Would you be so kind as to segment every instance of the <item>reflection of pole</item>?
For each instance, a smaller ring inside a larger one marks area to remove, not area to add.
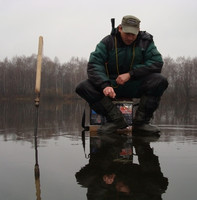
[[[38,158],[37,143],[37,138],[35,135],[35,165],[34,170],[35,180],[36,190],[36,194],[37,200],[41,200],[41,195],[40,180],[40,171],[38,162]]]
[[[40,171],[38,161],[38,157],[37,142],[37,138],[38,120],[38,116],[39,112],[38,111],[40,98],[40,94],[41,78],[41,71],[42,59],[43,43],[43,39],[41,35],[39,38],[38,54],[37,59],[37,66],[36,77],[35,92],[36,96],[35,101],[35,105],[36,109],[35,114],[35,126],[34,133],[35,151],[35,163],[34,172],[35,178],[36,190],[36,194],[37,200],[41,200],[41,195],[40,197],[41,192],[40,185]]]

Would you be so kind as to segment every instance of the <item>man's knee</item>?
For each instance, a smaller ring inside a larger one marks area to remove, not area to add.
[[[84,93],[84,89],[87,88],[85,86],[85,82],[87,81],[82,81],[84,82],[79,83],[76,88],[75,91],[79,96],[82,96],[80,95]]]
[[[158,77],[158,81],[160,84],[161,85],[166,89],[168,86],[168,81],[166,77],[165,77],[161,74],[156,74],[157,77],[158,75],[157,79]]]
[[[98,91],[95,87],[89,80],[85,80],[78,84],[75,90],[78,95],[84,99],[89,103],[93,103],[100,100],[103,96],[103,94]]]
[[[166,77],[165,77],[161,74],[155,74],[156,88],[155,93],[157,94],[155,95],[162,96],[165,90],[167,89],[168,85],[168,81]]]
[[[153,87],[157,87],[161,85],[165,88],[169,87],[168,86],[168,83],[167,78],[162,75],[163,74],[158,73],[155,73],[151,74],[151,75],[147,77],[147,81],[148,85],[149,85]]]
[[[142,90],[149,95],[160,96],[162,95],[165,90],[166,90],[168,86],[168,82],[167,78],[162,75],[163,74],[158,73],[154,73],[150,75],[145,79],[145,81],[143,83]]]

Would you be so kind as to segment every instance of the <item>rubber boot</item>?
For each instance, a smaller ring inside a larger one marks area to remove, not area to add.
[[[159,103],[160,99],[159,97],[149,96],[142,96],[140,100],[139,106],[136,112],[135,117],[133,121],[133,134],[135,135],[154,136],[159,136],[160,129],[158,127],[151,124],[150,125],[150,121],[153,116],[154,111],[158,108]]]
[[[98,129],[98,133],[101,134],[109,134],[113,133],[118,129],[122,129],[127,127],[128,126],[124,119],[124,118],[120,110],[113,104],[112,100],[108,97],[104,97],[102,100],[92,105],[92,108],[99,114],[101,114],[105,116],[107,120],[107,122]]]

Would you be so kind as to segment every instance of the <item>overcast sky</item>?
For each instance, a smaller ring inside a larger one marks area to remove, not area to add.
[[[37,53],[39,36],[43,36],[44,42],[44,55],[53,60],[58,57],[61,64],[70,60],[72,56],[82,58],[88,59],[90,53],[94,50],[96,45],[102,38],[110,33],[111,29],[110,18],[116,18],[116,25],[120,24],[121,20],[124,15],[134,15],[141,20],[141,30],[145,30],[153,35],[156,46],[164,57],[169,56],[175,59],[180,56],[191,57],[197,57],[197,1],[193,0],[103,0],[0,0],[0,61],[6,57],[10,59],[15,56],[30,56]]]

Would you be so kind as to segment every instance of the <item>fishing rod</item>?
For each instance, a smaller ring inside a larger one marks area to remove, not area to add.
[[[36,192],[37,200],[41,200],[41,195],[40,197],[41,192],[40,185],[40,171],[38,162],[38,158],[37,141],[37,132],[38,126],[39,110],[40,96],[41,78],[41,71],[42,61],[43,43],[43,38],[41,35],[39,38],[38,50],[37,61],[36,77],[35,92],[36,97],[34,101],[35,101],[35,125],[34,134],[35,152],[35,163],[34,172],[35,178]]]
[[[111,35],[115,35],[115,18],[111,18],[111,24],[112,30],[111,31]]]

